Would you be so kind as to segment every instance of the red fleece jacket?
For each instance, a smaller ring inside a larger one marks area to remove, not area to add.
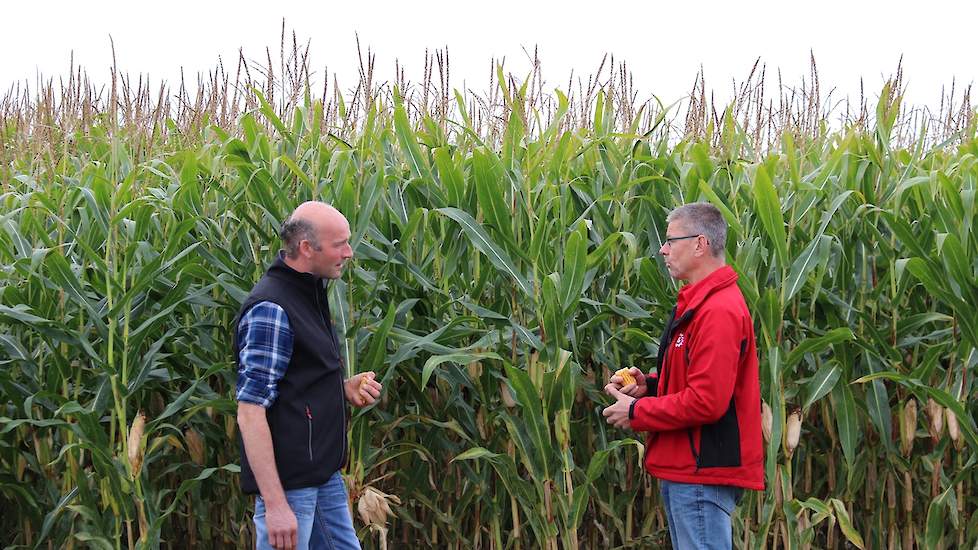
[[[675,482],[726,485],[758,490],[764,490],[763,449],[761,429],[759,375],[753,323],[742,294],[736,283],[738,276],[732,268],[724,266],[697,283],[685,286],[680,291],[673,317],[667,325],[660,348],[658,380],[655,388],[650,386],[649,396],[635,400],[629,413],[633,430],[648,432],[645,461],[646,469],[655,477]]]

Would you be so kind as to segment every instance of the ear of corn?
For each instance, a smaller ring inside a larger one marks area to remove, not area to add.
[[[131,425],[128,435],[127,456],[130,467],[131,476],[135,478],[139,476],[141,470],[144,457],[145,442],[144,441],[144,433],[146,421],[145,415],[140,411],[134,419]]]
[[[773,413],[770,406],[766,402],[762,401],[761,419],[762,425],[762,432],[765,442],[769,442],[771,438],[773,426]]]
[[[905,457],[909,457],[912,450],[918,422],[917,403],[913,397],[907,399],[902,412],[902,417],[900,427],[900,433],[901,449],[902,453]]]
[[[788,415],[785,432],[785,450],[788,457],[792,456],[799,443],[801,434],[802,422],[802,413],[801,409],[797,409]]]
[[[950,409],[945,409],[947,427],[949,436],[955,449],[960,452],[963,449],[965,442],[960,429],[957,417]]]
[[[203,465],[205,462],[205,443],[202,437],[195,429],[191,427],[186,430],[184,434],[190,456],[194,463],[198,465]]]
[[[617,370],[614,374],[621,377],[622,381],[622,387],[633,385],[637,382],[634,377],[631,373],[629,368],[624,368]]]
[[[929,428],[929,432],[932,439],[935,443],[940,440],[944,430],[944,408],[932,398],[927,401],[926,410],[930,421]]]

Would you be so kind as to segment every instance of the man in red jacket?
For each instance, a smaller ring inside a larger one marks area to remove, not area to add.
[[[623,387],[621,376],[613,376],[605,389],[616,401],[603,412],[609,424],[648,433],[644,467],[659,480],[674,549],[732,548],[731,514],[744,489],[764,490],[764,482],[758,365],[752,319],[737,283],[737,273],[725,263],[726,223],[718,209],[709,203],[693,203],[678,208],[669,214],[666,238],[660,250],[671,277],[688,282],[679,292],[675,309],[667,324],[660,344],[657,369],[647,376],[634,366],[630,370],[637,382]]]

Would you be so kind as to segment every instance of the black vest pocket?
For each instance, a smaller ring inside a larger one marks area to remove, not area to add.
[[[739,429],[734,398],[732,398],[728,409],[717,423],[701,426],[700,448],[697,463],[697,468],[722,467],[736,467],[741,466],[741,459]]]

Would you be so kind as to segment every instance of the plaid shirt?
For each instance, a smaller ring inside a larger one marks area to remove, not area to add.
[[[293,345],[293,333],[290,327],[287,315],[279,305],[268,301],[262,301],[254,305],[242,316],[237,328],[237,339],[239,351],[239,362],[236,397],[238,401],[255,404],[267,408],[271,406],[277,397],[277,383],[284,376],[292,355]]]

